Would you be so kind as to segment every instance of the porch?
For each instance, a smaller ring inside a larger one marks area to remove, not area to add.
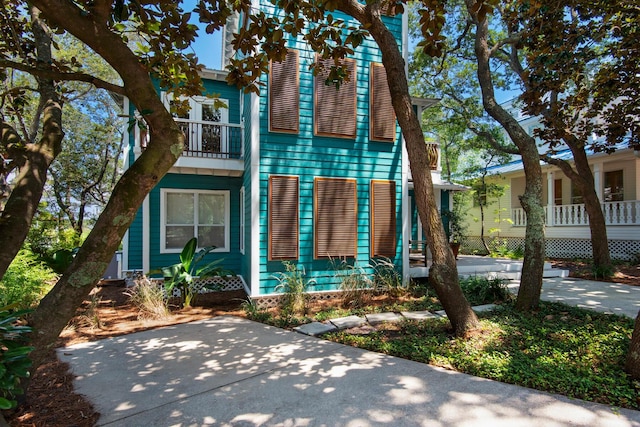
[[[492,258],[487,256],[465,255],[459,255],[457,261],[457,268],[459,276],[464,277],[479,275],[490,277],[498,277],[513,280],[520,280],[523,262],[524,261],[499,258]],[[410,276],[413,278],[421,278],[428,277],[428,270],[431,265],[431,260],[427,259],[425,264],[425,257],[421,254],[412,253],[410,256]],[[551,263],[545,262],[543,274],[544,278],[557,277],[568,277],[568,271],[557,269],[552,267]]]
[[[550,227],[555,226],[588,226],[588,216],[584,204],[571,204],[565,205],[545,206],[545,224]],[[605,219],[606,225],[611,226],[634,225],[640,225],[640,200],[629,200],[627,201],[620,201],[606,202],[601,204]],[[526,215],[523,208],[513,208],[511,211],[511,219],[514,227],[522,227],[526,226]]]

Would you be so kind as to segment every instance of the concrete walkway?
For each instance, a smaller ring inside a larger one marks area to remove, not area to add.
[[[617,409],[479,378],[330,342],[239,318],[224,316],[196,322],[157,329],[58,349],[58,357],[72,366],[77,391],[90,399],[102,415],[98,424],[113,426],[466,426],[600,426],[640,427],[640,411]],[[561,298],[607,311],[620,312],[637,308],[640,297],[632,287],[616,288],[602,282],[544,280],[544,298]]]

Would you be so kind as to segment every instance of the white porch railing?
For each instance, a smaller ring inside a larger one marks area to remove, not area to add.
[[[624,201],[606,202],[601,204],[605,219],[605,223],[610,226],[625,225],[640,225],[640,201],[636,200]],[[584,204],[572,204],[570,205],[562,205],[552,206],[552,215],[549,217],[548,207],[544,207],[545,212],[546,226],[588,226],[588,216]],[[526,226],[526,215],[523,208],[514,208],[512,211],[513,226]]]

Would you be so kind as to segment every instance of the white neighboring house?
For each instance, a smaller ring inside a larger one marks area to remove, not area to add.
[[[621,146],[612,154],[587,152],[594,178],[596,190],[604,212],[611,255],[613,259],[632,260],[640,258],[640,151]],[[543,201],[546,217],[546,256],[567,258],[578,257],[590,258],[592,254],[588,218],[582,198],[569,178],[557,167],[541,162],[543,175],[547,181],[543,185]],[[488,242],[497,237],[511,249],[524,246],[526,216],[518,197],[524,193],[526,180],[521,159],[507,164],[489,167],[487,181],[506,186],[504,195],[498,199],[490,200],[485,208],[485,237]],[[480,208],[476,206],[469,209],[466,219],[469,226],[468,250],[480,249]],[[531,135],[541,124],[537,118],[520,114],[518,118],[521,125]],[[571,162],[573,157],[569,149],[560,149],[555,156]],[[499,232],[489,234],[486,230],[499,227]]]

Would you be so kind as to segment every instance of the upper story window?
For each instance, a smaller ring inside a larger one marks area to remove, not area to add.
[[[391,97],[388,86],[386,71],[383,65],[378,63],[371,63],[370,76],[370,139],[377,141],[394,142],[396,138],[396,116],[391,101]]]
[[[344,64],[349,73],[349,80],[341,83],[338,88],[330,82],[327,84],[330,68],[333,64],[333,59],[324,60],[316,57],[317,62],[323,64],[323,69],[314,77],[314,126],[316,135],[349,138],[356,138],[356,89],[357,85],[356,64],[354,59],[344,59]]]
[[[273,132],[284,132],[297,133],[299,130],[299,104],[300,100],[299,91],[298,56],[298,51],[289,48],[285,59],[281,62],[272,61],[270,66],[269,81],[269,129]]]
[[[221,124],[228,124],[228,108],[220,108],[217,104],[221,101],[229,106],[228,100],[207,98],[208,97],[193,97],[185,100],[188,104],[188,110],[176,112],[176,101],[168,94],[164,94],[165,103],[181,129],[185,135],[185,152],[205,156],[222,156],[230,154],[228,127]]]
[[[194,237],[198,237],[198,245],[201,247],[216,246],[216,251],[223,252],[229,251],[229,231],[230,214],[229,191],[161,189],[161,216],[160,221],[161,225],[160,236],[162,253],[180,252],[188,240]]]

